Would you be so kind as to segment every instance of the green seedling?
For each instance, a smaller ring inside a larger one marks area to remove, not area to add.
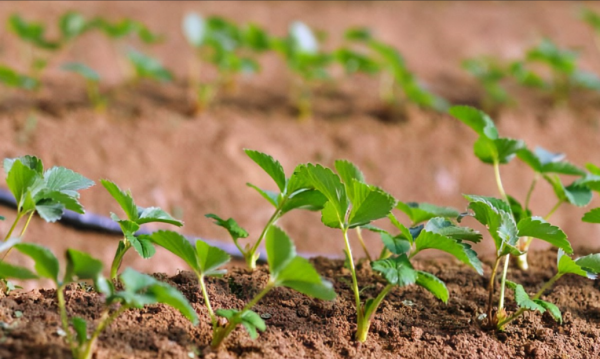
[[[252,310],[259,301],[273,289],[279,287],[287,287],[309,296],[326,300],[333,300],[335,296],[331,283],[322,279],[308,260],[296,255],[295,248],[292,242],[285,232],[276,226],[270,226],[266,236],[266,245],[270,276],[267,285],[256,295],[241,310],[224,308],[213,310],[204,280],[208,276],[219,276],[224,274],[225,270],[219,268],[230,260],[229,255],[220,249],[209,245],[198,239],[194,246],[184,237],[172,231],[158,231],[147,237],[151,241],[158,245],[163,247],[182,259],[187,263],[197,276],[206,306],[212,323],[213,333],[211,347],[216,350],[233,330],[239,325],[243,325],[252,339],[256,339],[259,330],[264,332],[266,325],[260,315]],[[224,325],[220,324],[219,317],[225,318],[228,323]]]
[[[543,176],[552,183],[553,179],[548,173],[572,174],[581,174],[581,170],[569,163],[562,161],[561,157],[543,150],[528,151],[523,141],[499,136],[498,130],[491,119],[484,113],[471,107],[457,106],[450,109],[450,114],[472,128],[480,136],[474,146],[474,153],[484,163],[493,165],[496,182],[501,199],[474,195],[465,196],[470,203],[469,207],[475,219],[487,227],[495,245],[496,251],[496,258],[493,266],[488,288],[489,293],[487,315],[489,326],[502,329],[508,318],[504,308],[506,280],[510,255],[520,258],[521,267],[526,269],[526,254],[532,238],[541,239],[569,254],[573,251],[565,233],[546,221],[562,203],[569,201],[575,204],[580,204],[584,201],[589,202],[591,195],[590,189],[582,184],[576,184],[565,187],[559,181],[553,184],[555,191],[561,190],[558,203],[544,218],[531,215],[529,208],[529,200],[538,177]],[[518,156],[537,172],[530,187],[524,207],[513,197],[508,196],[504,188],[500,174],[500,165],[507,163]],[[494,316],[493,305],[496,273],[502,259],[504,259],[498,308]]]
[[[295,209],[302,209],[314,211],[321,210],[326,201],[325,197],[301,177],[302,166],[297,167],[291,177],[287,178],[279,161],[264,153],[246,149],[245,153],[273,179],[278,188],[278,192],[264,190],[252,184],[246,183],[249,187],[253,188],[275,208],[273,213],[254,244],[247,244],[243,249],[238,240],[248,237],[248,233],[240,227],[234,219],[230,218],[225,220],[214,214],[208,214],[207,217],[214,219],[215,224],[227,229],[235,244],[245,259],[248,267],[253,270],[260,255],[258,249],[270,227],[276,223],[283,215]]]
[[[83,214],[84,210],[79,201],[79,190],[91,187],[94,182],[75,172],[63,167],[53,167],[45,171],[41,160],[33,156],[25,156],[17,158],[4,160],[4,170],[6,174],[6,182],[9,189],[15,197],[17,205],[17,214],[11,226],[4,238],[4,242],[13,237],[13,233],[21,219],[27,218],[18,237],[22,239],[35,212],[47,222],[54,222],[61,218],[66,209]],[[8,255],[10,249],[2,256],[2,260]]]
[[[128,59],[135,71],[135,77],[133,81],[136,82],[144,78],[165,83],[173,80],[173,76],[171,72],[162,65],[160,61],[156,59],[131,48],[127,53]]]
[[[0,65],[0,84],[10,88],[20,89],[27,90],[32,90],[36,89],[39,85],[37,80],[29,76],[19,73],[15,70],[7,66]]]
[[[290,25],[287,36],[280,38],[274,38],[272,41],[272,48],[283,58],[292,77],[291,86],[292,101],[298,112],[300,120],[310,119],[313,115],[312,100],[314,89],[318,83],[330,78],[328,66],[333,62],[332,56],[322,50],[318,38],[310,27],[301,22],[297,21]]]
[[[196,13],[187,13],[182,22],[182,30],[188,42],[194,49],[200,64],[195,62],[190,64],[190,71],[192,75],[191,85],[195,93],[197,111],[207,108],[215,97],[223,90],[233,89],[240,74],[253,74],[259,71],[260,67],[256,57],[261,53],[270,49],[270,41],[266,31],[254,24],[250,24],[244,27],[239,27],[235,24],[220,17],[214,16],[205,19]],[[200,80],[200,66],[205,63],[210,64],[218,72],[215,80]]]
[[[400,105],[402,106],[406,103],[412,103],[421,107],[433,109],[437,111],[445,111],[449,104],[443,99],[429,91],[420,81],[413,72],[408,69],[404,59],[397,49],[374,38],[368,29],[362,28],[354,28],[346,31],[345,38],[349,43],[361,45],[368,50],[368,57],[374,61],[381,70],[380,91],[380,97],[387,105],[394,106]]]
[[[117,318],[127,310],[135,308],[142,308],[148,305],[160,303],[168,305],[178,310],[195,325],[199,322],[196,312],[183,295],[174,288],[151,277],[137,272],[129,268],[120,275],[123,291],[116,291],[112,284],[102,276],[102,262],[90,256],[86,253],[70,249],[66,251],[66,268],[62,280],[59,274],[59,261],[50,250],[40,245],[25,243],[16,243],[13,247],[23,254],[31,258],[35,264],[35,273],[23,267],[0,263],[0,276],[7,278],[25,280],[42,278],[51,280],[56,287],[56,294],[61,320],[62,329],[65,334],[66,341],[71,350],[73,357],[77,359],[90,359],[93,354],[95,343],[100,334]],[[104,297],[104,307],[97,325],[89,336],[88,323],[81,317],[68,317],[65,298],[65,290],[69,284],[77,283],[82,280],[92,280],[95,290]]]
[[[98,73],[94,70],[86,65],[82,63],[67,63],[61,66],[63,70],[77,74],[82,77],[85,81],[86,85],[86,90],[88,98],[96,110],[102,110],[106,107],[107,101],[105,97],[101,94],[99,85],[100,77]]]
[[[450,114],[472,128],[480,136],[474,146],[474,154],[484,163],[493,165],[496,181],[501,198],[510,204],[511,213],[517,223],[524,218],[531,217],[530,202],[535,188],[540,179],[546,180],[552,187],[557,198],[557,203],[542,217],[548,221],[560,206],[566,203],[581,207],[586,205],[591,201],[593,184],[599,177],[587,175],[585,171],[565,160],[565,155],[551,152],[539,147],[532,151],[526,147],[525,143],[521,140],[499,137],[497,128],[490,117],[483,112],[470,107],[462,106],[456,106],[450,109]],[[502,185],[499,166],[508,162],[517,157],[525,163],[535,172],[523,204],[513,197],[506,194]],[[527,259],[527,252],[533,239],[532,237],[520,237],[517,247],[523,254],[517,258],[519,267],[525,270],[528,268]],[[559,175],[579,176],[579,178],[568,185],[564,185]]]
[[[431,274],[415,270],[409,260],[423,250],[430,248],[441,249],[456,256],[481,272],[481,264],[468,244],[463,243],[462,239],[476,242],[480,239],[480,235],[471,230],[456,226],[450,221],[441,217],[435,217],[436,213],[449,213],[449,209],[430,205],[402,204],[400,206],[415,224],[432,218],[425,228],[421,226],[410,229],[401,224],[391,213],[397,201],[390,195],[379,188],[366,184],[362,172],[350,162],[339,160],[335,162],[336,173],[319,165],[307,164],[300,170],[306,181],[310,183],[328,199],[322,210],[322,221],[326,226],[342,230],[348,267],[351,273],[357,316],[357,331],[354,338],[360,342],[366,341],[370,325],[376,311],[385,297],[394,287],[415,284],[421,285],[444,302],[448,299],[448,292],[443,282]],[[372,262],[372,268],[385,278],[387,284],[376,298],[362,301],[351,247],[348,234],[351,228],[363,227],[381,233],[382,239],[386,248],[377,261]],[[370,224],[373,220],[389,217],[394,225],[400,230],[401,234],[395,236]],[[452,215],[459,214],[453,210]]]
[[[510,75],[504,65],[494,58],[490,57],[481,57],[477,58],[467,59],[462,62],[462,68],[479,81],[484,92],[484,96],[481,102],[481,106],[484,111],[489,112],[495,111],[500,107],[513,101],[503,85],[503,81]]]
[[[139,21],[128,18],[123,19],[119,21],[111,22],[108,20],[101,17],[95,17],[90,23],[90,27],[98,29],[106,36],[113,40],[118,40],[133,36],[135,36],[144,43],[149,44],[155,44],[164,40],[164,36],[152,32],[146,25]]]
[[[101,183],[109,193],[117,202],[127,217],[126,219],[121,219],[115,214],[111,212],[111,218],[120,225],[124,238],[120,241],[112,263],[110,276],[111,280],[116,280],[123,258],[127,251],[133,247],[140,256],[145,259],[151,258],[155,253],[155,249],[151,242],[144,236],[136,234],[142,225],[148,223],[165,223],[180,227],[183,226],[183,222],[176,219],[163,210],[157,207],[151,207],[145,208],[137,206],[134,201],[130,191],[123,191],[114,183],[108,180],[102,179]]]

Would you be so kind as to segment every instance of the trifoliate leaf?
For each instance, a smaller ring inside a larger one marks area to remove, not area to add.
[[[505,164],[511,161],[515,156],[517,152],[525,146],[524,142],[521,140],[506,138],[499,138],[493,140],[481,135],[474,145],[474,154],[483,162],[489,164],[499,163],[500,164]]]
[[[252,339],[256,339],[258,335],[257,329],[261,331],[266,331],[266,325],[262,318],[256,313],[252,311],[248,310],[239,315],[240,311],[233,309],[219,309],[214,312],[218,316],[223,317],[234,323],[243,325]]]
[[[132,245],[136,251],[142,258],[147,259],[151,258],[155,254],[156,250],[152,244],[152,242],[144,237],[143,236],[137,237],[134,235],[126,232],[125,237]]]
[[[353,180],[353,187],[354,199],[352,203],[352,208],[348,220],[349,227],[353,227],[367,224],[374,220],[386,217],[394,207],[396,201],[391,195],[378,188]]]
[[[280,191],[280,192],[284,192],[286,188],[286,179],[284,171],[279,161],[276,160],[271,156],[261,152],[247,149],[244,149],[245,153],[257,164],[274,180]]]
[[[234,240],[241,238],[245,238],[249,235],[247,231],[238,225],[236,221],[232,218],[225,220],[214,214],[206,214],[205,217],[213,219],[215,224],[226,229]]]
[[[405,254],[399,256],[372,262],[372,269],[382,274],[387,281],[392,285],[405,286],[410,285],[415,283],[418,275],[416,270],[413,267]]]
[[[417,275],[416,284],[426,289],[430,292],[437,298],[441,300],[442,302],[447,303],[449,297],[449,293],[445,284],[445,283],[431,273],[421,271],[417,271]]]
[[[519,237],[531,237],[543,240],[557,247],[562,249],[567,253],[572,254],[573,250],[569,242],[565,233],[558,227],[552,225],[540,217],[531,217],[521,220],[517,225]]]
[[[120,189],[116,184],[108,180],[101,179],[101,183],[109,193],[117,202],[121,207],[126,214],[129,220],[136,222],[139,217],[137,206],[135,204],[130,192],[129,191],[125,192]]]
[[[462,262],[470,266],[480,274],[483,273],[482,265],[477,256],[476,252],[472,250],[470,245],[449,237],[439,234],[423,230],[419,236],[415,240],[417,252],[426,249],[437,249],[443,251],[452,255]]]

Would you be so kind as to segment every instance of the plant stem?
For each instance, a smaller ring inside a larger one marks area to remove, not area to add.
[[[563,200],[559,200],[555,205],[544,218],[547,221],[556,211],[564,202]]]
[[[279,207],[278,207],[268,221],[266,225],[263,229],[258,239],[249,251],[247,251],[245,257],[248,267],[253,271],[256,267],[256,263],[257,257],[255,254],[260,244],[264,238],[270,226],[274,224],[278,219],[280,215],[281,211]]]
[[[540,176],[538,172],[536,172],[533,180],[530,186],[525,199],[524,206],[525,210],[528,210],[531,197],[533,191],[538,181]]]
[[[503,271],[502,273],[500,293],[500,297],[498,309],[499,312],[504,308],[505,290],[506,279],[508,268],[510,257],[510,255],[506,255],[506,259],[505,259]]]
[[[499,164],[496,160],[493,165],[494,169],[495,178],[498,188],[500,194],[504,201],[508,204],[510,204],[508,197],[504,189],[501,177],[500,175]]]
[[[77,358],[77,347],[76,347],[71,334],[68,318],[66,310],[66,304],[65,300],[64,295],[65,286],[62,285],[57,287],[56,291],[57,295],[57,299],[60,313],[62,327],[65,334],[67,343],[72,352],[73,356]]]
[[[546,290],[550,288],[556,281],[562,277],[563,273],[558,273],[542,286],[542,287],[532,298],[532,300],[536,300],[540,298]],[[502,330],[503,327],[520,316],[529,309],[523,308],[519,308],[514,314],[502,321],[497,324],[497,329]]]
[[[23,213],[18,213],[17,216],[5,238],[4,241],[7,241],[15,230],[17,224],[20,220],[25,214]],[[23,237],[31,219],[35,211],[31,211],[31,213],[28,219],[19,236],[21,238]],[[13,247],[10,247],[3,255],[1,259],[0,257],[0,262],[3,262],[8,255],[12,251]]]
[[[379,306],[383,300],[389,293],[394,286],[391,284],[387,284],[384,288],[379,294],[373,301],[367,310],[364,314],[362,320],[357,326],[357,331],[355,337],[358,342],[365,342],[367,338],[372,318],[376,312]]]
[[[7,241],[11,236],[15,229],[17,224],[22,217],[23,215],[22,213],[18,212],[16,217],[12,225],[4,239],[4,241]]]
[[[118,271],[121,265],[123,258],[125,254],[131,246],[131,244],[125,238],[124,241],[120,242],[119,247],[116,252],[111,267],[111,280],[113,280],[117,279]],[[122,243],[123,247],[120,247]]]
[[[371,257],[369,252],[365,244],[364,240],[362,236],[362,232],[360,227],[356,227],[356,230],[357,236],[364,252],[366,256],[370,263],[372,261],[372,257]]]
[[[495,262],[492,271],[488,287],[488,306],[487,311],[488,321],[492,327],[494,325],[492,317],[493,311],[493,296],[495,284],[495,278],[496,274],[500,261],[502,257],[498,257]]]
[[[245,305],[243,309],[236,314],[234,318],[231,318],[228,323],[225,327],[213,327],[213,339],[211,345],[211,349],[218,349],[224,339],[236,328],[239,323],[237,319],[242,316],[245,312],[249,310],[257,304],[269,291],[273,289],[276,285],[275,283],[270,281],[264,289],[252,299],[249,303]]]
[[[356,309],[358,314],[359,320],[362,316],[360,301],[360,292],[358,286],[355,265],[353,260],[352,253],[347,233],[348,229],[344,227],[343,232],[345,242],[346,252],[350,266],[350,272],[351,270],[353,288],[352,288],[354,292]]]
[[[204,300],[209,313],[210,318],[213,326],[213,330],[216,328],[217,324],[217,320],[211,305],[208,295],[204,280],[204,275],[197,273],[196,273],[198,277],[199,283]]]
[[[111,315],[108,314],[109,312],[108,308],[104,310],[101,317],[100,322],[97,327],[93,333],[91,338],[86,342],[86,346],[83,354],[78,357],[80,359],[90,359],[95,342],[102,331],[116,319],[120,315],[126,310],[129,309],[127,306],[123,305]]]

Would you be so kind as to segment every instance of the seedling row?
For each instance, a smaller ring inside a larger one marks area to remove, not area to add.
[[[198,314],[183,294],[167,284],[129,268],[122,269],[122,257],[131,249],[146,259],[151,259],[158,245],[183,260],[197,278],[199,291],[212,326],[212,348],[217,351],[236,328],[241,325],[253,339],[266,329],[265,321],[252,309],[262,298],[279,287],[286,287],[319,300],[336,300],[336,295],[331,282],[321,277],[310,261],[297,255],[293,241],[277,222],[290,211],[305,210],[320,212],[322,225],[339,230],[339,238],[344,244],[345,266],[351,274],[349,285],[354,295],[356,315],[355,339],[358,343],[368,341],[371,322],[390,292],[396,288],[414,285],[423,287],[444,304],[451,298],[445,283],[431,273],[415,269],[413,262],[423,251],[438,250],[448,253],[483,276],[484,266],[471,244],[483,241],[494,242],[495,257],[491,272],[486,275],[489,300],[480,318],[481,328],[503,331],[525,312],[548,312],[558,323],[562,322],[561,309],[542,297],[564,275],[577,275],[593,279],[600,273],[600,253],[577,258],[565,232],[549,221],[560,206],[587,206],[600,188],[600,168],[592,164],[581,167],[567,161],[564,155],[541,148],[531,149],[521,140],[501,136],[492,119],[485,113],[472,107],[456,106],[449,109],[450,115],[472,128],[479,137],[474,144],[474,153],[495,175],[498,197],[464,194],[467,203],[464,211],[432,204],[399,201],[383,189],[369,184],[359,168],[348,160],[336,160],[332,168],[313,163],[299,164],[292,173],[286,174],[279,161],[260,151],[245,150],[247,156],[273,180],[273,191],[248,183],[272,208],[272,214],[261,232],[251,235],[233,219],[211,213],[205,216],[226,231],[244,259],[249,270],[255,270],[261,247],[266,252],[269,280],[259,292],[241,308],[225,308],[214,306],[206,286],[206,278],[223,276],[230,254],[199,239],[190,241],[176,231],[162,230],[140,235],[141,225],[154,222],[180,227],[184,224],[159,207],[138,207],[131,192],[104,178],[99,182],[114,200],[120,214],[111,213],[111,217],[122,229],[123,236],[116,247],[108,278],[103,276],[105,264],[87,253],[74,249],[66,250],[66,268],[60,268],[57,256],[44,246],[28,242],[26,234],[31,220],[36,214],[48,222],[56,222],[67,209],[83,214],[79,192],[94,185],[93,181],[64,167],[45,169],[38,157],[28,156],[3,160],[6,182],[17,203],[16,214],[2,219],[12,224],[0,244],[0,273],[2,289],[5,293],[18,289],[11,280],[50,279],[54,284],[65,340],[75,358],[90,358],[102,331],[126,311],[158,303],[174,307],[194,324],[198,324]],[[533,240],[543,240],[558,250],[557,271],[534,295],[528,294],[522,285],[509,279],[511,257],[518,263],[517,271],[528,271],[527,253]],[[64,297],[65,287],[80,281],[89,281],[104,300],[104,308],[95,323],[88,323],[82,318],[70,316]],[[502,166],[514,160],[520,160],[532,169],[526,199],[512,197],[504,188],[501,174]],[[373,297],[366,297],[357,279],[356,263],[361,250],[371,269],[387,284]],[[531,195],[540,181],[547,181],[554,190],[556,204],[544,213],[533,213],[530,206]],[[384,247],[376,254],[362,239],[362,231],[371,231],[379,234]],[[33,268],[9,264],[10,255],[15,250],[32,259]],[[600,207],[584,214],[583,222],[600,224]],[[467,226],[475,221],[483,224],[489,233],[483,234]],[[348,237],[355,231],[362,248],[352,248]],[[505,305],[508,300],[516,301],[517,310],[510,313]],[[386,221],[395,229],[389,232],[380,227]]]
[[[312,29],[302,22],[293,22],[285,36],[274,36],[256,23],[239,24],[218,16],[203,17],[196,13],[187,13],[182,20],[181,30],[196,57],[190,60],[186,82],[197,113],[204,110],[219,97],[234,90],[241,77],[258,74],[261,70],[261,57],[270,52],[276,53],[288,70],[289,96],[301,119],[311,117],[315,91],[320,86],[340,79],[336,70],[341,69],[346,76],[365,75],[375,78],[379,83],[379,98],[385,107],[403,108],[408,104],[443,112],[449,108],[448,101],[435,94],[410,70],[399,50],[377,38],[367,28],[351,28],[346,31],[339,47],[328,51],[325,42],[326,34]],[[19,38],[23,64],[28,64],[27,68],[19,70],[0,64],[0,83],[6,87],[36,92],[43,86],[42,76],[58,53],[73,46],[75,42],[85,41],[85,33],[100,32],[112,43],[120,70],[130,86],[144,79],[166,83],[174,80],[174,74],[158,60],[149,54],[151,46],[165,41],[165,36],[156,33],[143,23],[129,18],[118,21],[97,17],[89,19],[77,12],[69,11],[59,17],[57,24],[60,36],[52,39],[46,36],[46,25],[26,20],[16,13],[8,18],[8,28]],[[465,60],[461,66],[479,81],[484,94],[481,105],[484,110],[493,111],[501,106],[515,102],[506,85],[512,83],[551,95],[556,102],[568,100],[574,91],[600,91],[600,79],[593,73],[581,70],[578,65],[579,52],[559,47],[548,38],[526,51],[524,58],[505,61],[489,55]],[[89,100],[97,110],[105,109],[110,98],[101,90],[102,78],[96,70],[82,62],[72,61],[60,65],[61,70],[79,75],[84,82]],[[600,16],[585,8],[580,15],[598,33]]]

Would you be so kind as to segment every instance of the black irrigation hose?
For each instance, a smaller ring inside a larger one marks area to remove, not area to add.
[[[108,217],[91,213],[80,214],[66,209],[63,215],[59,222],[60,224],[82,231],[87,231],[122,236],[122,230],[118,224]],[[226,252],[234,258],[239,259],[243,259],[242,255],[234,244],[215,240],[202,238],[203,241],[212,246],[218,247]],[[0,205],[15,209],[16,207],[16,200],[10,191],[0,187]],[[301,257],[309,258],[317,256],[322,256],[321,254],[307,253],[298,253]],[[266,262],[266,254],[261,251],[259,261]],[[152,232],[143,228],[136,233],[141,234],[149,234]],[[187,235],[186,238],[191,242],[200,237]],[[324,255],[331,258],[336,258],[338,257]]]

